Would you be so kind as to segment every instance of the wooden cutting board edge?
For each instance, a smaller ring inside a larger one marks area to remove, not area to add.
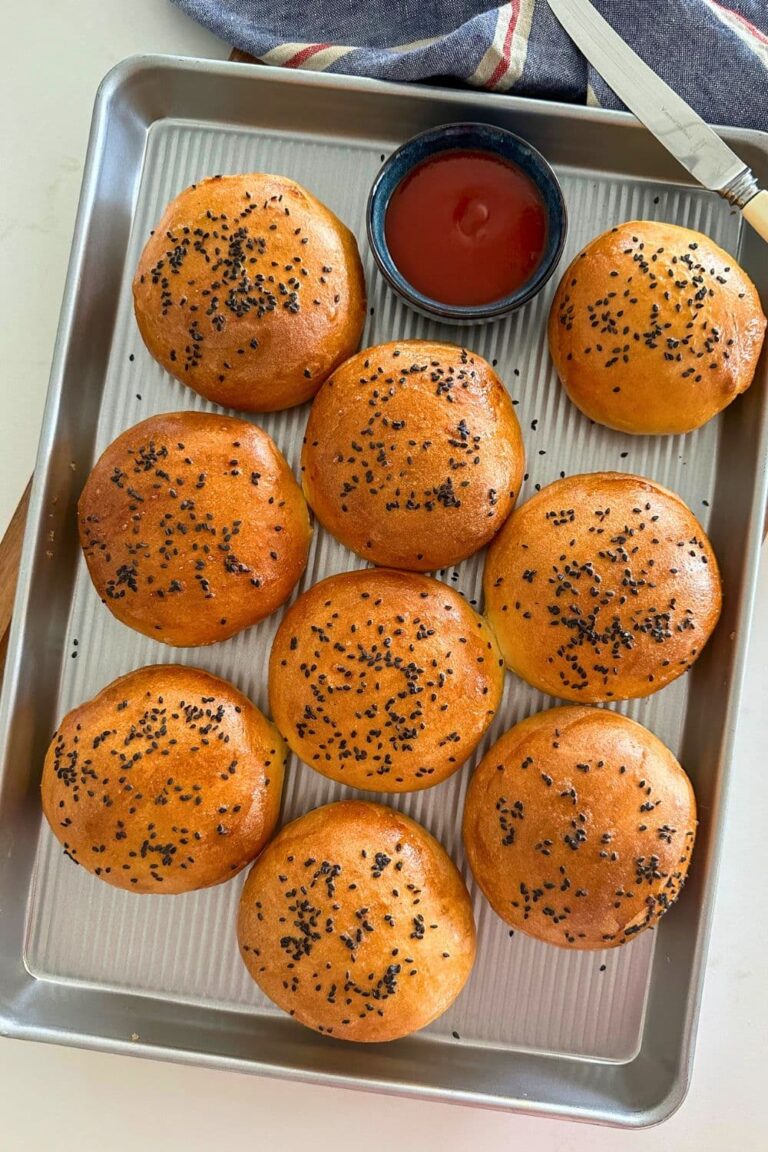
[[[5,666],[14,600],[17,582],[25,527],[32,485],[31,476],[16,508],[6,531],[0,542],[0,684],[1,686]]]

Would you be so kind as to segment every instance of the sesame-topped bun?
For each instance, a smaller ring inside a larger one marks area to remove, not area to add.
[[[162,642],[178,646],[195,646],[221,641],[267,616],[287,599],[306,566],[311,532],[307,507],[290,468],[271,438],[254,424],[227,416],[187,412],[152,416],[119,436],[97,461],[82,492],[78,507],[80,539],[92,581],[107,607],[123,623]]]
[[[549,322],[549,344],[558,375],[572,401],[592,420],[627,433],[646,434],[682,433],[700,427],[751,385],[767,324],[755,286],[731,256],[703,234],[676,225],[647,221],[630,221],[597,237],[576,257],[563,276],[553,301]]]
[[[696,829],[696,804],[690,781],[671,752],[658,738],[638,723],[607,710],[582,707],[562,707],[535,714],[506,732],[483,758],[470,783],[466,799],[463,833],[469,863],[477,882],[496,913],[509,924],[538,939],[564,947],[599,949],[617,947],[656,922],[677,898],[687,875]]]
[[[241,954],[251,976],[267,996],[302,1024],[338,1039],[371,1042],[394,1040],[424,1027],[450,1007],[466,982],[474,961],[476,938],[470,899],[459,872],[441,845],[417,822],[383,805],[349,800],[315,809],[284,827],[254,865],[242,891],[237,929]]]
[[[307,499],[324,527],[363,558],[379,565],[429,572],[459,562],[486,544],[498,531],[514,505],[524,468],[524,452],[519,425],[509,395],[488,362],[459,346],[423,341],[400,341],[369,348],[346,362],[320,389],[310,412],[302,458],[303,483]]]
[[[398,792],[422,789],[437,784],[457,771],[479,742],[499,706],[503,690],[504,666],[490,628],[456,591],[428,576],[391,570],[371,569],[331,576],[305,591],[286,612],[273,644],[269,670],[270,706],[276,723],[292,750],[308,765],[330,778],[354,787],[381,792]]]
[[[719,617],[721,602],[720,578],[715,555],[701,525],[679,496],[642,477],[609,472],[579,475],[551,483],[514,513],[488,552],[484,575],[485,610],[509,668],[542,692],[582,703],[647,696],[687,671],[700,654]]]
[[[328,374],[358,347],[365,318],[365,282],[356,241],[346,226],[308,191],[284,176],[255,173],[212,177],[187,188],[170,203],[143,250],[133,284],[136,321],[149,351],[168,372],[212,401],[244,411],[263,412],[292,407],[312,397]]]
[[[218,884],[236,874],[257,855],[273,831],[278,818],[286,752],[277,730],[252,703],[231,684],[202,670],[174,665],[144,666],[118,679],[64,717],[55,732],[45,759],[41,788],[44,814],[69,858],[113,886],[135,892],[168,894],[185,892]]]

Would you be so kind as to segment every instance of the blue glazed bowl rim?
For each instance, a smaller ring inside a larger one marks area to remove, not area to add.
[[[498,318],[520,307],[537,294],[551,277],[562,254],[567,232],[567,211],[559,180],[545,157],[530,143],[507,129],[487,123],[467,121],[436,126],[409,139],[390,155],[379,170],[369,193],[366,217],[368,241],[378,268],[392,289],[415,307],[440,319],[476,321]],[[511,294],[486,304],[464,306],[448,304],[422,294],[402,275],[390,254],[385,235],[385,219],[391,196],[404,179],[422,162],[439,153],[459,149],[491,152],[514,163],[531,177],[542,195],[547,211],[548,236],[546,249],[532,276]]]

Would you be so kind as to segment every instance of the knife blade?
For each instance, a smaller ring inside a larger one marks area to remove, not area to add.
[[[761,191],[750,169],[705,121],[646,64],[587,0],[548,0],[551,11],[582,53],[630,110],[686,169],[699,183],[737,206],[764,239],[768,240],[768,192]]]

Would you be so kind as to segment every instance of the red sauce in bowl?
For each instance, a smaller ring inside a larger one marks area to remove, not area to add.
[[[391,196],[385,219],[385,237],[394,264],[413,288],[434,301],[457,306],[484,305],[507,297],[528,281],[542,258],[547,239],[547,215],[544,200],[532,179],[517,166],[489,152],[455,149],[436,154],[416,166],[400,183]]]

